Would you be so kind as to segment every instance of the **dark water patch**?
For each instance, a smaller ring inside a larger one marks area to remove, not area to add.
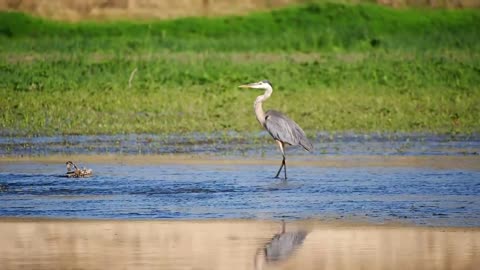
[[[244,156],[276,153],[277,149],[270,136],[266,132],[246,133],[227,132],[206,134],[198,133],[161,135],[147,134],[113,135],[79,135],[44,137],[0,137],[0,155],[29,156],[60,154],[66,155],[75,154],[193,154],[243,155]],[[367,154],[378,155],[480,155],[480,135],[449,135],[386,133],[361,134],[349,133],[330,134],[326,133],[318,133],[312,140],[315,150],[314,155],[332,154],[351,155],[363,155]],[[303,150],[291,147],[287,152],[299,155],[306,154]]]

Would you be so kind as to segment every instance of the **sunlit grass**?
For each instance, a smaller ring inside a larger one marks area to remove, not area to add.
[[[284,112],[294,119],[310,134],[320,131],[392,131],[450,133],[465,133],[480,132],[480,31],[477,25],[480,15],[479,11],[397,10],[370,5],[313,4],[243,17],[195,18],[161,22],[121,22],[68,24],[41,20],[18,14],[0,13],[0,129],[2,134],[87,134],[252,131],[261,129],[253,116],[253,101],[260,91],[236,89],[238,84],[266,79],[273,83],[275,93],[265,104],[265,109],[274,108]],[[137,70],[129,88],[129,79],[133,69]]]
[[[4,83],[11,89],[1,92],[2,114],[0,121],[2,129],[8,133],[44,134],[167,133],[176,132],[251,131],[260,129],[253,116],[253,101],[262,91],[237,89],[238,84],[267,78],[271,80],[275,89],[273,96],[265,104],[266,109],[273,108],[283,111],[302,125],[307,132],[326,131],[422,131],[442,133],[470,133],[479,131],[480,77],[477,76],[478,56],[473,55],[469,58],[459,53],[452,57],[425,55],[396,55],[366,53],[347,57],[343,55],[312,55],[304,59],[299,55],[254,55],[250,59],[238,54],[206,55],[189,54],[169,55],[164,63],[160,56],[149,59],[108,59],[91,62],[86,59],[76,61],[72,59],[67,60],[53,71],[48,71],[52,76],[42,76],[43,68],[49,66],[50,61],[10,64],[21,79],[30,76],[30,81],[16,80],[12,74]],[[139,67],[130,89],[128,85],[129,76],[134,67]],[[60,64],[59,60],[55,60],[51,67]]]

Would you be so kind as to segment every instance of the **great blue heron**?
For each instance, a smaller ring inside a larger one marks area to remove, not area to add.
[[[283,167],[284,169],[285,180],[287,177],[285,151],[285,144],[292,145],[300,145],[306,150],[310,152],[313,150],[313,146],[305,134],[301,127],[292,120],[280,112],[273,110],[263,111],[262,103],[270,97],[273,91],[271,83],[267,80],[257,82],[238,86],[241,88],[249,88],[265,90],[264,94],[257,97],[254,103],[254,108],[257,120],[269,133],[277,143],[282,153],[283,158],[282,163],[275,177],[278,178]]]

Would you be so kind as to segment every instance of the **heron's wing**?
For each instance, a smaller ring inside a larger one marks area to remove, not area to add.
[[[283,114],[277,111],[270,110],[265,113],[265,128],[271,135],[275,139],[291,145],[301,145],[305,150],[309,151],[313,151],[313,146],[307,137],[302,129],[292,120]]]

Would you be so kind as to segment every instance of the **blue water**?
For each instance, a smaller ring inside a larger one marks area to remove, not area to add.
[[[164,165],[87,164],[96,172],[94,177],[83,179],[73,179],[58,177],[65,172],[64,164],[30,163],[0,164],[0,216],[75,218],[150,219],[199,219],[222,218],[297,219],[359,219],[377,223],[393,221],[436,226],[480,226],[480,171],[398,167],[361,167],[349,168],[294,166],[289,167],[289,182],[272,178],[279,166],[272,165]]]

